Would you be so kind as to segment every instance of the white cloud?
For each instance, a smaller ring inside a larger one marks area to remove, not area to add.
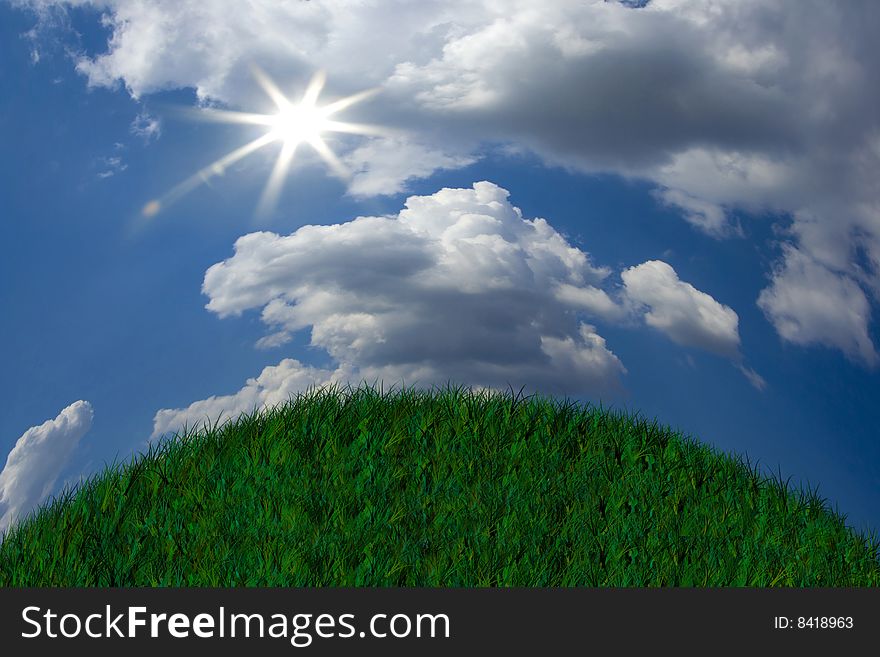
[[[304,82],[315,68],[327,69],[335,96],[378,85],[384,92],[357,110],[359,119],[400,129],[399,154],[388,148],[392,142],[350,142],[344,156],[357,171],[350,192],[359,195],[398,193],[409,180],[472,161],[486,144],[506,144],[538,154],[546,162],[589,172],[609,172],[654,181],[661,199],[680,208],[686,221],[715,238],[739,234],[732,213],[769,211],[792,219],[788,245],[827,271],[815,277],[829,297],[841,284],[848,289],[849,314],[870,319],[852,285],[878,296],[880,282],[880,117],[874,109],[880,101],[880,46],[873,29],[880,19],[880,3],[812,0],[767,3],[762,0],[655,0],[639,10],[612,1],[554,2],[538,6],[531,0],[473,0],[278,2],[118,0],[18,1],[46,12],[46,7],[90,4],[100,8],[112,33],[105,53],[79,59],[78,67],[92,85],[124,85],[136,97],[179,86],[196,88],[199,98],[249,108],[259,96],[247,68],[256,61],[287,88]],[[812,308],[789,305],[783,313],[768,313],[781,337],[806,345],[827,332]],[[842,322],[827,344],[843,350],[869,364],[874,352],[859,321]],[[769,293],[799,298],[793,278],[775,276]],[[852,254],[865,253],[870,267]]]
[[[20,517],[30,512],[47,498],[52,491],[58,477],[81,438],[91,427],[93,412],[90,402],[80,400],[63,409],[55,419],[29,429],[20,437],[8,455],[4,469],[0,473],[0,533],[4,532]]]
[[[733,309],[716,301],[712,296],[679,279],[674,269],[664,261],[652,260],[626,270],[621,274],[627,298],[646,308],[644,318],[648,325],[661,331],[677,344],[700,348],[736,360],[739,356],[740,337],[738,331],[738,315]]]
[[[261,338],[255,343],[255,347],[259,349],[271,349],[276,348],[288,343],[293,339],[289,332],[285,331],[279,331],[265,336]]]
[[[586,317],[630,325],[634,318],[664,333],[677,344],[698,348],[729,358],[755,388],[763,391],[767,382],[742,362],[737,312],[680,279],[673,268],[663,261],[649,261],[621,272],[623,287],[612,295],[604,289],[610,270],[593,264],[588,254],[568,244],[544,219],[527,219],[509,202],[507,191],[487,181],[466,189],[443,189],[429,196],[410,196],[397,216],[363,217],[330,226],[307,225],[286,236],[260,231],[237,239],[233,256],[207,269],[203,285],[208,309],[222,318],[260,309],[263,323],[275,330],[257,343],[264,348],[288,342],[295,331],[311,329],[311,346],[324,350],[336,364],[334,369],[314,369],[289,359],[267,369],[235,394],[205,399],[182,409],[161,409],[154,420],[154,436],[190,425],[274,404],[309,386],[360,381],[430,385],[451,381],[481,388],[506,389],[509,385],[558,394],[602,395],[615,392],[625,368]]]
[[[739,321],[737,313],[730,307],[720,303],[710,295],[681,280],[673,267],[663,261],[653,260],[625,270],[620,274],[624,284],[623,293],[624,302],[636,316],[641,317],[646,324],[662,332],[679,345],[697,348],[728,358],[754,388],[761,392],[766,389],[767,383],[759,373],[745,365],[743,356],[740,350]],[[690,366],[694,365],[693,360],[688,360]]]
[[[96,174],[99,179],[105,179],[113,176],[126,170],[128,166],[122,159],[120,156],[102,157],[99,162],[102,169]]]
[[[785,250],[783,261],[773,274],[771,286],[761,293],[758,304],[785,340],[802,345],[819,344],[838,349],[853,360],[875,366],[878,362],[878,355],[868,333],[870,310],[866,295],[854,281],[844,275],[831,271],[800,251],[788,246]]]
[[[304,226],[286,237],[267,232],[250,233],[236,240],[234,256],[207,269],[202,290],[209,298],[207,308],[222,318],[259,308],[265,325],[288,333],[310,327],[312,345],[326,351],[338,365],[336,370],[303,370],[297,362],[288,360],[282,377],[272,367],[233,396],[211,398],[181,411],[160,411],[155,420],[157,433],[167,431],[185,418],[240,411],[313,382],[362,380],[422,386],[450,382],[503,389],[510,385],[551,393],[602,395],[617,391],[624,367],[592,326],[576,314],[609,315],[614,304],[596,287],[609,272],[593,265],[585,252],[573,247],[543,219],[526,219],[508,200],[508,192],[489,182],[479,182],[469,189],[443,189],[430,196],[411,196],[397,216],[363,217],[332,226]],[[550,289],[563,289],[562,295],[547,295]]]
[[[161,136],[161,125],[159,119],[151,115],[145,111],[141,111],[132,122],[130,126],[130,132],[134,135],[141,138],[144,142],[148,142]]]
[[[342,370],[332,371],[305,366],[295,359],[284,359],[276,366],[266,367],[257,378],[248,379],[244,387],[233,395],[213,396],[193,403],[182,409],[163,409],[157,412],[154,418],[153,438],[169,432],[174,432],[184,427],[195,428],[205,424],[222,423],[243,413],[286,402],[290,396],[313,387],[319,387],[338,380],[345,375]]]
[[[382,195],[393,195],[406,191],[406,181],[427,178],[438,170],[462,168],[476,161],[475,157],[467,155],[457,155],[430,148],[405,138],[390,138],[380,137],[372,139],[356,148],[345,156],[344,161],[353,174],[347,191],[354,196],[363,197]]]
[[[768,385],[766,381],[759,373],[741,363],[736,366],[753,387],[759,391],[764,391]]]
[[[568,283],[559,283],[554,289],[554,295],[561,302],[569,306],[583,310],[602,318],[612,320],[620,320],[626,316],[626,309],[612,299],[606,291],[591,285],[582,286],[572,285]]]
[[[656,193],[657,198],[668,205],[676,207],[682,210],[685,220],[704,232],[712,236],[721,237],[728,235],[733,232],[742,232],[731,225],[722,206],[690,195],[677,189],[663,188]]]

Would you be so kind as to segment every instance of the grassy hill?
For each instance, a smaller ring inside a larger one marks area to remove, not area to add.
[[[158,444],[129,464],[111,467],[73,490],[68,490],[15,527],[0,546],[0,584],[10,586],[182,586],[407,585],[444,586],[863,586],[880,584],[876,539],[855,533],[816,493],[790,490],[786,482],[761,477],[747,464],[643,419],[547,398],[470,392],[465,389],[383,392],[364,387],[304,394],[285,405]]]

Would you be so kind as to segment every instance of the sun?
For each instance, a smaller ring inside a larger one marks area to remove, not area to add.
[[[325,112],[315,107],[301,104],[280,112],[272,117],[272,134],[278,140],[282,141],[285,145],[296,146],[303,142],[313,142],[320,138],[327,129],[328,120]]]
[[[258,83],[276,106],[277,111],[272,114],[258,114],[209,108],[197,111],[198,119],[265,126],[267,130],[263,135],[247,143],[201,169],[162,196],[147,203],[142,210],[142,216],[150,217],[199,185],[212,177],[223,174],[230,165],[256,150],[275,142],[281,142],[281,148],[258,203],[258,214],[264,214],[274,209],[284,181],[299,147],[304,143],[316,151],[335,175],[345,179],[350,173],[324,140],[327,132],[338,132],[365,135],[388,135],[388,131],[374,126],[337,120],[335,115],[376,93],[377,89],[369,89],[323,105],[318,102],[326,81],[325,72],[319,71],[314,74],[300,99],[294,102],[284,95],[270,78],[257,67],[252,71]]]

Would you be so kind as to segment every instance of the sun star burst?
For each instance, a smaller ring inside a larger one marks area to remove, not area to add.
[[[252,70],[259,84],[276,106],[277,112],[269,115],[217,109],[199,109],[197,116],[205,120],[266,126],[267,132],[206,166],[173,188],[159,199],[152,200],[143,207],[142,214],[149,218],[202,183],[217,175],[222,175],[230,165],[265,146],[275,142],[281,142],[281,149],[264,187],[258,206],[258,214],[266,214],[276,206],[284,181],[299,146],[305,143],[316,151],[332,171],[341,178],[348,178],[349,172],[324,139],[325,133],[336,132],[366,135],[379,135],[388,132],[375,126],[334,120],[335,115],[376,93],[376,89],[365,90],[324,105],[319,105],[319,98],[326,81],[325,72],[315,72],[302,96],[297,102],[293,102],[281,92],[272,79],[258,68]]]

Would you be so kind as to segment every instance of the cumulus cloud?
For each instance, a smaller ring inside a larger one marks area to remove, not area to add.
[[[720,303],[710,295],[681,280],[672,266],[663,261],[653,260],[624,270],[621,274],[623,285],[623,296],[631,311],[648,325],[663,333],[679,345],[701,349],[728,358],[754,388],[762,392],[766,387],[766,381],[758,372],[746,366],[740,349],[739,320],[737,313],[730,307]]]
[[[308,384],[330,380],[361,380],[422,385],[464,382],[474,386],[504,389],[509,385],[552,393],[597,395],[614,393],[625,369],[587,318],[614,315],[612,300],[596,287],[608,276],[609,270],[593,265],[588,254],[572,246],[542,218],[527,219],[509,202],[507,191],[489,182],[480,182],[467,189],[443,189],[429,196],[411,196],[397,216],[363,217],[331,226],[304,226],[286,237],[268,232],[251,233],[236,240],[233,256],[207,269],[203,286],[208,309],[223,318],[256,309],[273,334],[310,329],[312,346],[322,348],[337,364],[337,370],[305,370],[293,360],[279,370],[269,368],[234,396],[208,399],[183,411],[160,411],[156,418],[156,432],[163,433],[184,418],[216,414],[221,408],[236,412]]]
[[[278,3],[271,0],[196,2],[105,0],[17,0],[34,8],[90,4],[100,8],[112,33],[105,53],[81,57],[76,66],[92,85],[123,85],[136,97],[173,87],[194,87],[201,100],[247,107],[257,95],[247,67],[254,60],[285,83],[305,80],[316,67],[328,69],[333,95],[378,85],[384,92],[362,110],[365,119],[400,129],[395,156],[388,142],[352,143],[345,155],[358,172],[350,185],[355,195],[399,193],[407,180],[470,162],[488,142],[532,151],[548,163],[588,172],[608,172],[655,182],[660,201],[675,207],[697,229],[715,238],[739,236],[738,214],[768,211],[790,219],[780,270],[796,269],[801,255],[826,272],[814,277],[830,298],[841,285],[848,289],[849,314],[870,319],[861,304],[866,293],[876,300],[880,285],[880,115],[874,110],[880,103],[880,46],[873,29],[880,21],[880,4],[869,0],[833,3],[816,0],[769,2],[761,0],[655,0],[651,3],[586,1],[546,3],[538,8],[532,0],[438,0],[367,3],[354,0]],[[843,351],[863,363],[873,363],[860,320],[841,323],[831,341],[824,319],[809,306],[788,305],[783,313],[767,313],[782,338],[799,344],[860,345]],[[799,299],[796,280],[774,275],[768,294]]]
[[[56,418],[29,429],[20,437],[8,455],[4,469],[0,473],[0,533],[5,532],[17,518],[27,514],[45,500],[52,491],[58,477],[79,441],[91,427],[93,412],[90,402],[80,400],[63,409]]]
[[[789,246],[786,250],[783,264],[774,271],[771,286],[762,292],[758,301],[759,306],[773,323],[783,338],[795,344],[820,344],[838,349],[853,360],[877,366],[878,356],[868,332],[870,313],[869,302],[864,292],[853,280],[844,275],[831,271],[807,255]]]
[[[667,205],[679,208],[682,212],[685,220],[708,234],[719,237],[725,236],[733,232],[741,232],[741,229],[732,227],[722,206],[685,193],[678,189],[663,188],[654,195]]]
[[[677,344],[699,348],[730,358],[737,358],[739,354],[740,339],[738,331],[738,315],[733,309],[716,301],[712,296],[679,279],[678,275],[670,265],[662,261],[653,260],[625,270],[621,275],[627,297],[635,303],[645,307],[644,320],[650,326],[664,333]]]
[[[157,412],[154,418],[153,438],[185,427],[192,428],[217,422],[222,423],[243,413],[286,402],[289,397],[313,387],[319,387],[342,379],[346,376],[342,370],[332,371],[305,366],[295,359],[284,359],[276,366],[266,367],[258,377],[249,379],[244,387],[234,394],[222,396],[213,396],[193,403],[183,409],[163,409]]]
[[[349,152],[344,159],[352,174],[348,189],[351,195],[361,197],[384,195],[394,195],[406,191],[406,183],[411,180],[427,178],[438,170],[462,168],[476,161],[476,157],[436,150],[405,138],[389,138],[382,137],[373,139]]]
[[[619,320],[624,319],[627,313],[627,309],[616,301],[604,290],[591,285],[578,286],[567,283],[558,283],[553,290],[553,294],[560,302],[569,306],[586,311],[596,316],[610,320]]]

